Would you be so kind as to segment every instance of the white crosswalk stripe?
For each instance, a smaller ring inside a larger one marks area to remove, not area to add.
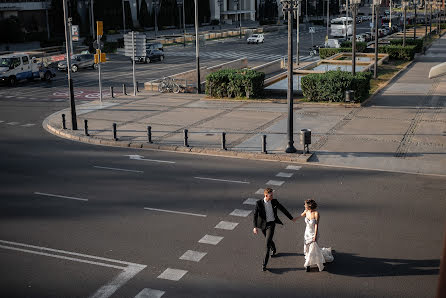
[[[229,59],[227,58],[238,59],[246,57],[251,60],[272,60],[270,61],[281,59],[284,55],[280,55],[255,53],[237,52],[227,51],[225,52],[204,52],[200,53],[200,57],[204,58],[219,59]],[[195,52],[175,52],[175,56],[195,57]]]
[[[165,293],[164,291],[156,290],[155,289],[145,288],[134,297],[135,298],[161,298]]]

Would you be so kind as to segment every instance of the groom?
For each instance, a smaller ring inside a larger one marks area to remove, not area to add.
[[[262,266],[262,271],[266,271],[266,267],[269,259],[270,250],[272,252],[271,256],[276,256],[276,247],[273,239],[276,223],[284,225],[280,220],[277,215],[277,209],[280,209],[282,213],[286,215],[291,221],[293,218],[289,212],[275,199],[273,199],[273,189],[267,187],[264,191],[264,198],[257,201],[256,203],[253,220],[254,228],[252,233],[257,234],[257,229],[261,229],[262,232],[266,239],[266,252]]]

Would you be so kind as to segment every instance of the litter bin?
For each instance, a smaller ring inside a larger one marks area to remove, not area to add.
[[[349,90],[345,91],[345,102],[354,102],[355,91],[353,90]]]
[[[300,142],[304,147],[304,153],[309,153],[309,146],[311,143],[311,130],[309,129],[301,129],[300,132]]]

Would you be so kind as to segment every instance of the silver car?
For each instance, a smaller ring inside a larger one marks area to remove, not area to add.
[[[78,55],[73,55],[71,59],[71,68],[72,72],[76,72],[80,69],[90,68],[95,69],[98,67],[94,60],[94,55],[92,54],[76,54]],[[58,64],[58,70],[66,71],[67,67],[66,61],[64,60],[65,61],[60,61]]]

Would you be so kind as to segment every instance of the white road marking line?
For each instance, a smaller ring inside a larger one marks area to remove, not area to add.
[[[265,183],[268,185],[280,186],[285,183],[285,181],[269,180],[269,181]]]
[[[69,199],[74,200],[84,201],[88,201],[88,199],[85,199],[73,197],[60,195],[50,194],[46,193],[34,192],[34,194],[38,195],[54,197]]]
[[[257,199],[253,198],[250,198],[246,199],[243,203],[243,204],[252,205],[256,205]]]
[[[5,121],[1,120],[0,119],[0,123],[3,123]]]
[[[178,269],[167,268],[164,272],[157,277],[157,278],[170,280],[174,281],[178,281],[189,271]]]
[[[137,294],[134,298],[161,298],[165,293],[166,292],[158,290],[147,288],[145,288]]]
[[[162,212],[173,213],[187,215],[195,216],[200,217],[207,217],[207,215],[192,213],[178,211],[174,211],[170,210],[160,209],[154,208],[144,207],[145,210],[159,211]]]
[[[139,173],[144,173],[144,171],[134,170],[123,169],[117,168],[106,167],[98,166],[93,166],[94,168],[103,169],[113,170],[120,171],[130,172]]]
[[[196,179],[207,180],[223,182],[237,183],[244,184],[250,184],[250,182],[242,181],[228,180],[222,179],[218,179],[203,177],[193,177]]]
[[[264,189],[261,188],[259,189],[254,193],[257,194],[262,194],[263,196],[264,192]]]
[[[224,221],[220,221],[214,228],[228,230],[234,230],[238,223]]]
[[[217,245],[224,237],[219,236],[215,236],[206,234],[206,235],[201,238],[198,242],[201,243],[206,244]]]
[[[229,215],[241,217],[247,217],[251,212],[251,210],[244,210],[240,209],[236,209],[229,214]]]
[[[169,161],[162,160],[148,159],[144,159],[143,156],[137,155],[125,155],[123,156],[128,156],[130,159],[135,160],[140,160],[154,162],[165,163],[169,163],[173,164],[177,162]]]
[[[20,123],[18,122],[10,122],[5,124],[12,125],[16,125]]]
[[[30,127],[36,125],[32,123],[27,123],[29,124],[20,125],[23,127]]]
[[[281,177],[288,178],[292,177],[294,173],[290,173],[280,172],[277,174],[276,173],[276,177]]]
[[[299,170],[303,167],[299,166],[289,165],[285,168],[288,170]]]
[[[179,259],[184,260],[196,262],[198,262],[208,253],[204,252],[200,252],[189,250],[185,252]]]
[[[0,242],[1,243],[10,245],[0,245],[0,248],[18,251],[62,259],[106,267],[124,270],[119,274],[109,283],[103,286],[92,295],[91,298],[107,298],[113,295],[116,291],[147,266],[145,265],[98,257],[90,255],[82,254],[61,250],[53,249],[20,243],[2,240]],[[101,260],[114,263],[128,265],[126,266],[119,266],[100,262],[65,256],[66,255],[77,256],[95,260]],[[21,248],[19,247],[25,247],[30,249]],[[60,255],[60,253],[65,254],[65,255]]]

